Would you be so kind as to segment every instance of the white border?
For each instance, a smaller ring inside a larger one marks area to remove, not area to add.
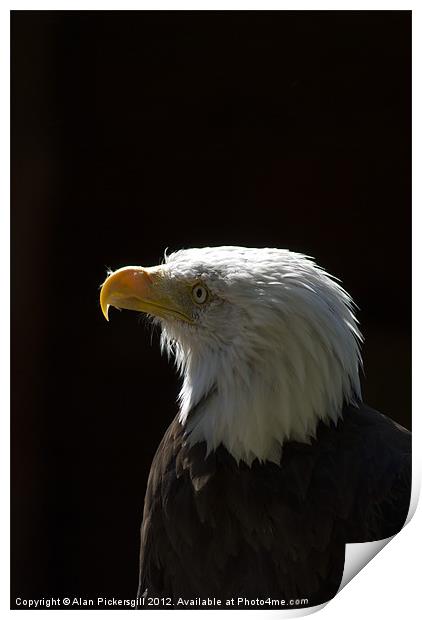
[[[412,520],[396,538],[347,586],[321,611],[321,617],[347,620],[363,613],[365,617],[380,616],[396,620],[397,616],[409,618],[417,617],[420,606],[419,593],[420,587],[422,512],[419,508]],[[418,389],[421,378],[421,330],[419,317],[422,304],[420,279],[421,246],[421,190],[419,178],[422,170],[420,113],[422,109],[421,90],[421,41],[420,12],[416,7],[413,11],[413,140],[413,204],[417,205],[413,213],[413,412],[419,412],[421,403]],[[210,9],[227,10],[261,9],[294,10],[409,10],[413,7],[403,7],[397,2],[373,1],[356,5],[350,2],[268,2],[236,1],[214,2],[195,0],[157,2],[149,1],[98,2],[92,0],[84,4],[78,3],[72,6],[70,2],[17,2],[10,8],[14,10],[56,10],[71,9],[110,10],[114,9],[141,10],[171,9],[196,10]],[[10,200],[9,167],[9,98],[10,60],[9,9],[2,9],[0,25],[0,67],[3,89],[1,100],[2,118],[0,140],[1,149],[0,186],[2,197],[0,212],[0,249],[2,272],[2,292],[9,290],[9,206]],[[2,487],[9,497],[9,429],[8,415],[10,398],[9,385],[9,304],[7,298],[0,306],[0,323],[2,331],[0,381],[1,411],[3,415],[1,462]],[[1,512],[1,530],[3,535],[1,573],[2,609],[9,610],[9,511],[3,505]],[[420,489],[421,458],[421,425],[418,415],[413,415],[414,438],[414,481]],[[221,614],[230,614],[230,618],[244,618],[244,611],[216,612],[203,611],[207,616],[221,618]],[[275,615],[287,617],[283,612],[251,612],[246,613],[248,618]],[[154,611],[155,618],[179,616],[187,612],[177,611],[166,612]],[[102,614],[102,611],[76,612],[68,610],[67,616],[81,613]],[[107,617],[121,617],[121,611],[108,611]],[[47,611],[48,619],[53,619],[62,612]],[[39,611],[43,618],[44,611]],[[8,611],[12,614],[20,612]]]
[[[1,113],[0,136],[0,190],[1,194],[0,209],[0,261],[2,276],[2,289],[4,296],[0,305],[0,409],[2,425],[1,434],[1,489],[5,496],[0,513],[2,538],[1,542],[2,558],[0,569],[1,590],[3,605],[9,608],[10,574],[9,569],[10,547],[10,475],[10,446],[9,442],[10,434],[10,359],[9,355],[10,347],[10,293],[10,243],[9,239],[10,219],[10,166],[9,145],[10,91],[9,87],[10,77],[9,21],[8,16],[0,21],[0,65],[2,92],[0,99]],[[1,10],[3,19],[5,10]]]
[[[85,3],[80,1],[73,3],[62,0],[38,2],[28,0],[21,2],[15,2],[8,10],[120,10],[261,10],[287,10],[291,11],[308,10],[412,10],[412,6],[402,6],[400,2],[389,0],[384,1],[378,0],[371,0],[354,3],[341,0],[324,2],[309,1],[264,0],[260,2],[256,0],[154,0],[124,0],[120,3],[112,0],[105,1],[89,0]]]

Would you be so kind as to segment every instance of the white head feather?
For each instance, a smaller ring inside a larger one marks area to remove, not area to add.
[[[162,326],[161,347],[175,356],[176,365],[184,378],[180,396],[179,420],[185,428],[190,443],[205,441],[209,452],[223,444],[237,461],[243,460],[250,465],[255,458],[279,462],[283,443],[289,440],[308,442],[315,434],[319,420],[336,422],[340,417],[344,403],[360,401],[359,368],[361,364],[359,344],[362,340],[353,311],[354,305],[350,297],[335,280],[308,257],[287,250],[222,247],[182,250],[165,257],[165,271],[172,280],[197,280],[205,284],[210,293],[210,299],[198,313],[195,326],[180,321],[159,319]]]

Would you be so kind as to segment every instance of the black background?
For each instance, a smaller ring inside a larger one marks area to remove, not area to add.
[[[365,338],[363,390],[367,402],[410,428],[410,146],[411,12],[113,12],[12,12],[12,445],[12,604],[15,596],[136,596],[139,532],[147,474],[155,449],[170,419],[175,415],[178,378],[135,313],[111,311],[110,325],[102,317],[97,300],[107,266],[113,269],[129,264],[157,265],[165,249],[226,244],[283,247],[313,255],[324,268],[338,276],[361,308],[359,317]]]

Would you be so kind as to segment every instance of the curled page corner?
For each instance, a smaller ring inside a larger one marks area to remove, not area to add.
[[[375,541],[360,543],[350,543],[346,544],[344,567],[342,579],[338,592],[340,592],[380,551],[396,536],[392,536],[388,538]]]
[[[395,536],[376,541],[361,543],[349,543],[345,545],[345,555],[343,575],[337,594],[385,547]],[[283,610],[283,617],[288,618],[297,617],[301,617],[315,613],[324,608],[330,602],[329,600],[319,605],[300,609],[288,610]]]
[[[344,569],[342,579],[338,592],[339,592],[388,544],[396,536],[400,534],[401,529],[398,533],[388,538],[375,541],[360,543],[346,543]],[[418,503],[420,488],[420,484],[415,482],[413,477],[412,484],[411,496],[408,514],[404,525],[402,529],[407,525],[414,515]]]

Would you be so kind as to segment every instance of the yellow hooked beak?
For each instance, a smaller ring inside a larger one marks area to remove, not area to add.
[[[160,267],[147,268],[130,266],[119,269],[108,276],[101,288],[100,303],[103,314],[107,321],[110,306],[118,308],[139,311],[163,318],[175,317],[191,323],[192,319],[181,309],[173,297],[168,293],[167,288],[164,284],[164,278]]]

